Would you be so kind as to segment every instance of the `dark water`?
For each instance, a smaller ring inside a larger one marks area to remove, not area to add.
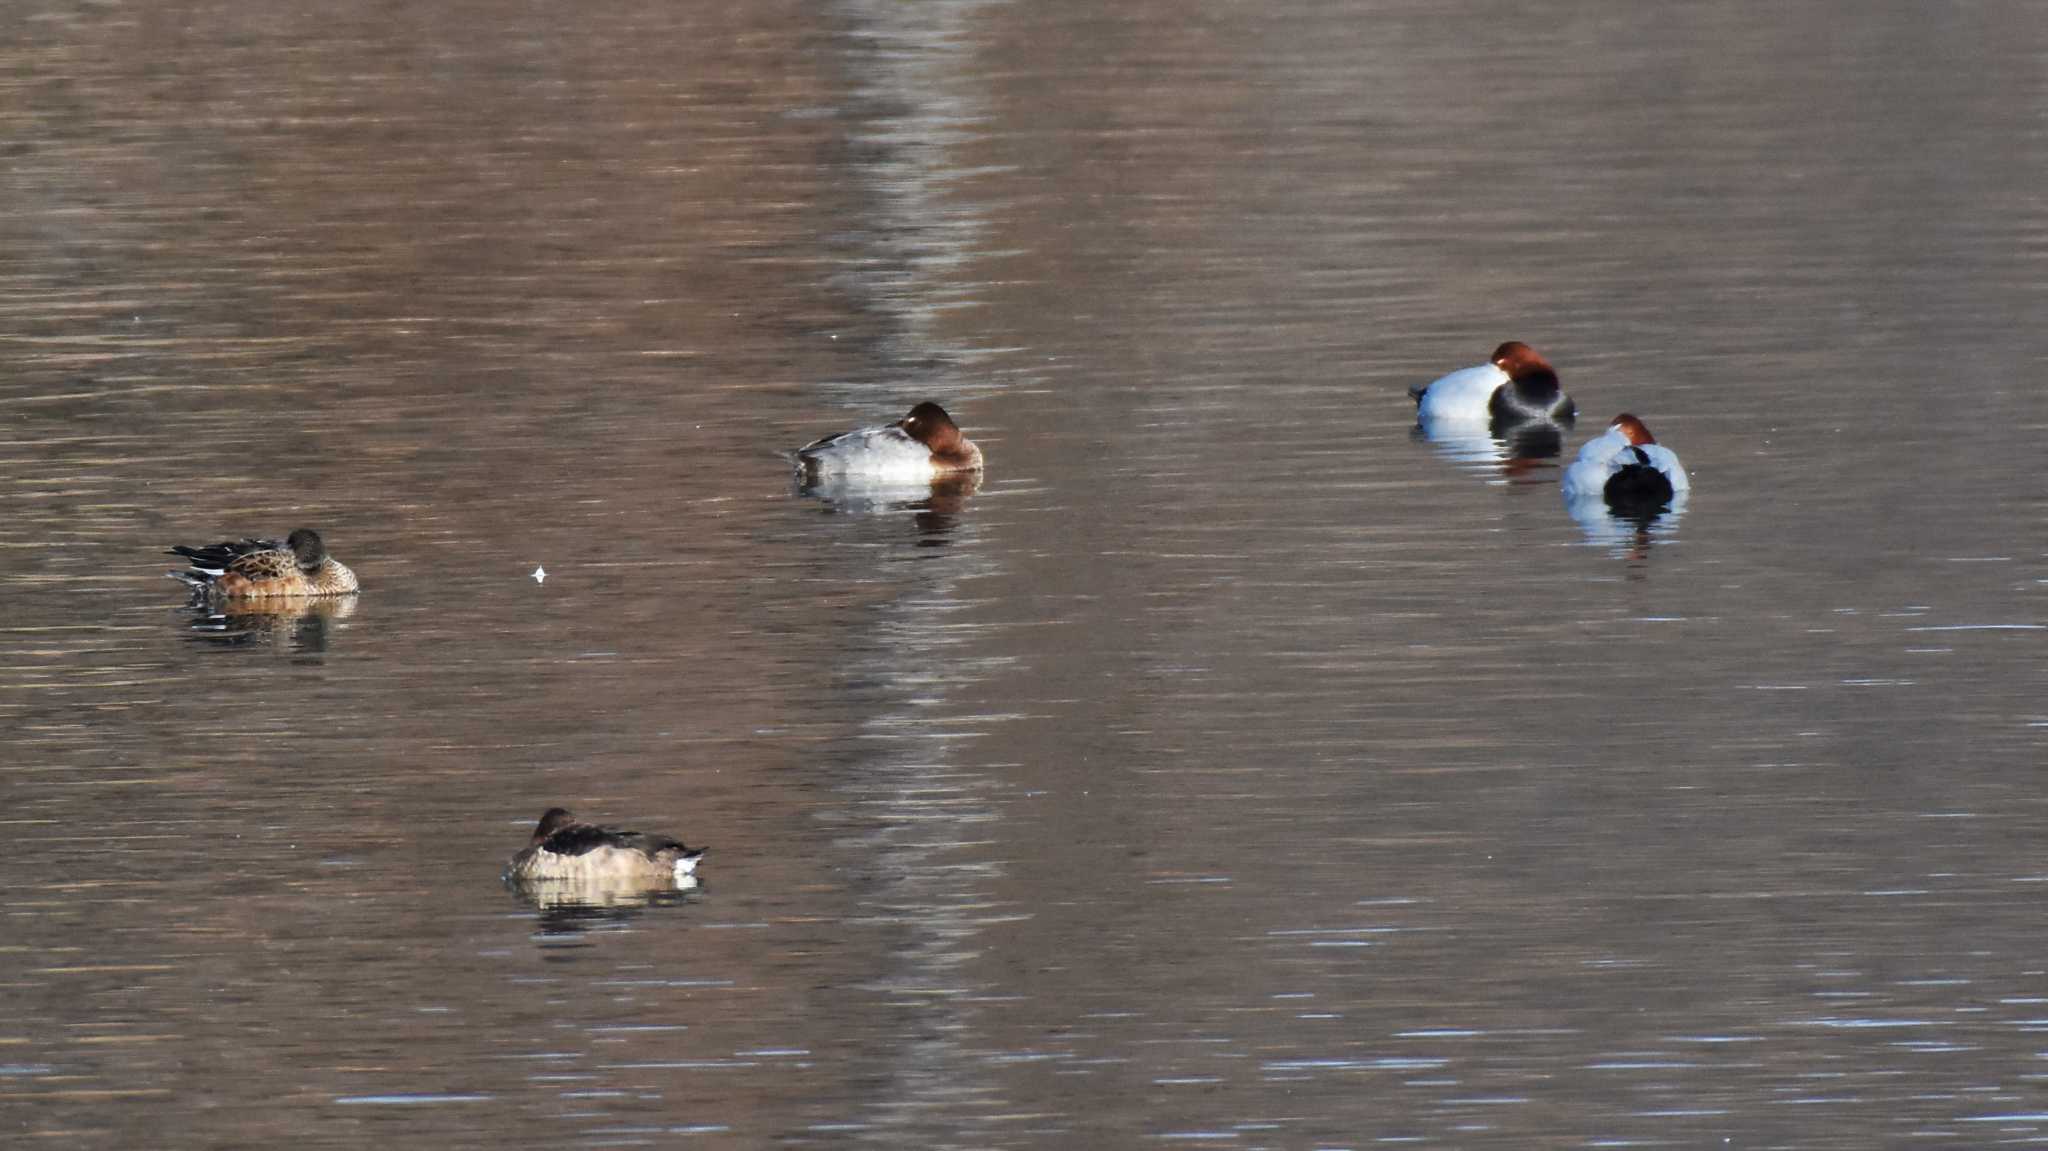
[[[3,737],[0,1131],[33,1146],[1500,1146],[1968,1147],[2048,1142],[2047,506],[2040,477],[2048,270],[2048,14],[2029,5],[789,4],[738,5],[17,6],[0,53],[0,733]],[[1643,416],[1695,475],[1686,515],[1642,532],[1569,520],[1548,462],[1505,469],[1413,438],[1406,389],[1511,338],[1543,348],[1587,412],[1565,453],[1622,409]],[[709,843],[704,889],[655,907],[539,908],[499,885],[498,868],[551,803]],[[938,397],[989,455],[982,487],[919,505],[800,497],[778,451]],[[367,588],[352,610],[208,622],[180,609],[164,545],[317,525]]]

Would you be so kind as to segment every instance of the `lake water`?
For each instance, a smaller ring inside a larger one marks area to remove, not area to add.
[[[2048,1142],[2048,507],[2040,472],[2048,409],[2048,10],[2037,5],[1218,3],[252,6],[17,5],[0,59],[0,738],[3,742],[0,1127],[19,1146],[1753,1147],[1971,1147]],[[1407,389],[1518,337],[1545,351],[1586,413],[1563,451],[1632,410],[1692,469],[1686,513],[1643,530],[1567,517],[1553,459],[1514,464],[1416,437]],[[646,907],[539,907],[499,882],[542,808],[556,804],[710,845],[702,890]],[[799,494],[781,452],[932,397],[988,455],[979,490],[879,501]],[[194,618],[164,547],[314,525],[366,590],[309,617]]]

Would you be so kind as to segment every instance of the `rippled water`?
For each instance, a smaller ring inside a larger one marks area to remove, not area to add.
[[[1978,1146],[2046,1141],[2048,617],[2041,460],[2048,17],[2030,6],[889,4],[316,9],[92,4],[24,8],[0,84],[0,732],[6,740],[0,1123],[15,1139],[79,1146],[649,1145],[1120,1146]],[[1405,390],[1515,337],[1545,350],[1586,412],[1563,455],[1623,409],[1641,415],[1693,470],[1688,509],[1644,529],[1566,516],[1555,461],[1417,439]],[[498,881],[541,809],[557,803],[710,844],[702,890],[643,906],[537,906]],[[782,451],[930,397],[946,403],[991,461],[978,490],[799,493]],[[164,546],[316,525],[367,590],[309,615],[208,617],[183,607]]]

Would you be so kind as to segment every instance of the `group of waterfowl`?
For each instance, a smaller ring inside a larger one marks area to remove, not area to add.
[[[671,837],[585,823],[564,808],[551,807],[539,820],[526,847],[511,858],[505,874],[517,883],[690,888],[704,852]],[[854,479],[885,483],[924,483],[981,471],[982,455],[939,404],[923,401],[898,421],[815,440],[793,453],[805,483]],[[188,561],[188,569],[169,573],[210,602],[337,597],[356,593],[359,584],[352,570],[329,556],[318,532],[300,527],[283,540],[249,538],[170,550]],[[1528,421],[1570,422],[1577,410],[1548,363],[1525,343],[1501,344],[1488,363],[1456,371],[1411,390],[1422,425],[1479,424],[1495,431]],[[1690,486],[1676,455],[1656,443],[1637,416],[1618,415],[1603,434],[1586,443],[1562,480],[1568,504],[1597,501],[1624,517],[1655,515]]]
[[[543,813],[526,847],[510,859],[505,877],[523,885],[553,885],[584,894],[696,886],[695,871],[706,851],[668,836],[585,823],[560,806]],[[352,570],[330,556],[318,531],[301,527],[282,540],[247,538],[200,546],[175,545],[169,553],[186,559],[188,567],[167,574],[189,586],[197,598],[215,606],[326,599],[353,595],[360,585]],[[806,482],[857,477],[892,483],[931,481],[981,469],[981,454],[939,404],[924,401],[897,422],[823,438],[798,449],[794,457]]]
[[[1427,431],[1481,428],[1500,438],[1532,424],[1567,425],[1576,417],[1576,404],[1562,389],[1556,371],[1538,352],[1519,340],[1500,344],[1487,363],[1455,371],[1408,391],[1417,404],[1418,423]],[[1575,515],[1611,513],[1629,519],[1645,519],[1671,508],[1690,489],[1689,479],[1676,454],[1657,443],[1645,424],[1632,413],[1622,413],[1613,419],[1604,433],[1583,445],[1576,461],[1566,470],[1561,486],[1563,497]]]

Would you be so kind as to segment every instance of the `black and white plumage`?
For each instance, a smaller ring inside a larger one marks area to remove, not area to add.
[[[1410,387],[1409,394],[1417,403],[1419,421],[1425,428],[1442,423],[1488,423],[1499,428],[1530,420],[1572,421],[1576,414],[1576,404],[1562,389],[1555,371],[1543,356],[1521,341],[1509,341],[1498,346],[1487,363],[1455,371],[1426,384]]]
[[[1597,514],[1607,511],[1626,517],[1652,516],[1663,510],[1682,510],[1682,502],[1691,487],[1688,474],[1676,454],[1658,443],[1641,420],[1625,412],[1614,419],[1604,433],[1583,445],[1576,461],[1566,472],[1560,484],[1563,498],[1576,517],[1582,512]]]
[[[917,404],[903,419],[889,424],[866,427],[813,441],[795,452],[806,483],[844,478],[859,478],[898,482],[928,482],[938,477],[981,470],[983,463],[981,450],[964,436],[947,412],[938,404],[928,401]]]

